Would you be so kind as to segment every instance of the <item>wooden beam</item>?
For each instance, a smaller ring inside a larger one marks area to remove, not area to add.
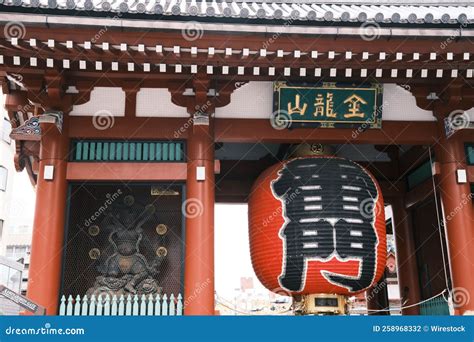
[[[216,142],[255,143],[298,143],[303,141],[325,143],[351,143],[360,144],[364,143],[377,144],[405,144],[422,145],[435,143],[437,135],[434,122],[418,122],[388,121],[383,123],[382,129],[369,129],[363,132],[358,132],[357,129],[298,128],[287,130],[275,130],[271,125],[269,120],[263,119],[253,119],[249,120],[237,119],[221,119],[215,119],[215,130]],[[190,118],[126,117],[116,117],[114,125],[106,130],[98,130],[93,127],[92,117],[78,116],[71,116],[70,137],[77,138],[132,139],[167,139],[174,140],[187,138]]]
[[[67,180],[72,181],[149,181],[185,181],[187,176],[187,163],[119,163],[121,162],[105,163],[70,162],[67,168]]]
[[[430,144],[436,141],[437,134],[435,122],[416,122],[390,121],[384,122],[381,129],[369,129],[360,133],[357,129],[300,128],[280,130],[275,130],[271,125],[269,120],[261,119],[246,120],[234,119],[215,119],[215,131],[216,141],[221,142],[228,142],[253,143],[257,142],[278,143],[296,143],[304,141],[308,142],[329,143],[353,143],[388,144],[410,144],[417,145]]]
[[[385,201],[390,202],[390,199],[401,196],[399,195],[405,192],[405,183],[402,181],[390,181],[377,179],[377,180],[382,191],[382,195],[383,195]]]
[[[216,202],[225,203],[246,203],[252,186],[255,179],[247,179],[235,180],[231,179],[229,180],[223,180],[216,184]]]
[[[433,194],[433,186],[432,179],[430,178],[406,193],[405,200],[405,205],[407,209],[408,209],[420,203]]]
[[[429,149],[425,146],[414,146],[408,150],[400,159],[400,174],[403,175],[414,169],[424,162],[429,158]]]

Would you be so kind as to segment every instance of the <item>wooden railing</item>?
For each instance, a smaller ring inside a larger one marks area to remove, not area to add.
[[[144,296],[132,295],[116,297],[118,296],[101,295],[97,297],[93,295],[89,297],[86,295],[81,298],[79,295],[74,298],[70,294],[66,299],[66,296],[62,295],[59,311],[59,315],[64,316],[134,316],[175,316],[182,315],[183,309],[182,295],[180,293],[176,298],[172,293],[169,297],[166,294],[162,295],[152,295]]]

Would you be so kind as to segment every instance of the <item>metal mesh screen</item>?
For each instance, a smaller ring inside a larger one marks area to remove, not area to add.
[[[146,294],[163,293],[176,295],[182,292],[183,267],[182,263],[184,242],[183,219],[181,208],[183,197],[183,185],[159,184],[85,183],[87,184],[71,184],[67,226],[64,253],[62,295],[98,295],[106,293],[110,295]]]

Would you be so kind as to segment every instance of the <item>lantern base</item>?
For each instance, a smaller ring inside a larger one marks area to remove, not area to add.
[[[311,294],[309,295],[302,295],[298,305],[294,306],[298,308],[297,310],[297,314],[306,315],[343,315],[347,313],[346,297],[342,295],[334,294]]]

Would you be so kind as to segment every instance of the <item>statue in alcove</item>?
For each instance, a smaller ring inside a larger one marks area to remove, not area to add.
[[[153,204],[143,206],[136,203],[133,195],[126,195],[122,203],[114,204],[104,212],[105,217],[101,224],[109,233],[104,251],[108,251],[107,256],[103,257],[97,269],[102,274],[97,276],[93,287],[86,291],[88,295],[110,294],[108,295],[147,294],[161,293],[161,289],[156,281],[156,277],[159,272],[159,268],[165,258],[166,253],[158,253],[150,263],[140,250],[140,244],[143,238],[143,231],[142,226],[154,215],[156,210]]]

